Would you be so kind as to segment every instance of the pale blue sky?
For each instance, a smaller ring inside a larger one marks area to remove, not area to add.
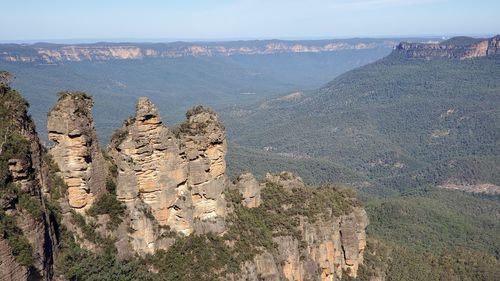
[[[500,33],[500,0],[307,0],[302,1],[290,0],[134,0],[0,0],[2,15],[0,19],[0,41],[88,39],[217,39],[258,38],[324,38],[435,35],[455,35],[459,34],[484,35]]]

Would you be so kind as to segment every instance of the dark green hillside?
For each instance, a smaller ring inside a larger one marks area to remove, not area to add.
[[[468,37],[466,36],[456,36],[458,37],[453,37],[440,43],[440,44],[445,45],[470,45],[485,39]]]
[[[500,233],[500,225],[498,221],[498,215],[500,211],[500,197],[473,195],[458,191],[436,190],[428,190],[401,196],[403,197],[378,200],[371,202],[366,206],[370,219],[370,225],[367,232],[371,237],[393,242],[414,250],[438,253],[456,247],[467,248],[500,258],[500,237],[496,234]]]
[[[231,139],[240,146],[261,150],[266,147],[272,147],[272,152],[328,161],[348,168],[362,178],[369,178],[373,186],[386,187],[398,190],[424,184],[439,184],[446,180],[464,180],[471,183],[490,182],[500,184],[499,143],[500,121],[500,58],[490,58],[467,60],[436,60],[432,61],[406,60],[392,55],[377,62],[354,70],[342,75],[314,93],[307,93],[297,99],[279,102],[270,101],[240,110],[229,110],[225,112]],[[233,160],[244,163],[246,158]],[[330,180],[339,181],[332,176]]]
[[[229,109],[224,112],[231,139],[238,145],[230,146],[229,167],[258,173],[264,169],[280,168],[284,165],[293,165],[311,181],[329,181],[345,183],[359,187],[360,197],[364,199],[370,219],[368,234],[371,238],[363,267],[358,280],[370,280],[370,276],[385,275],[387,280],[494,280],[498,274],[500,243],[498,234],[500,230],[500,202],[497,196],[477,195],[435,188],[441,184],[450,183],[463,184],[500,183],[500,59],[495,57],[466,60],[431,60],[405,59],[393,54],[379,61],[345,73],[317,91],[271,99],[250,107]]]

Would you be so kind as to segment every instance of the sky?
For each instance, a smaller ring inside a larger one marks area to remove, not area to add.
[[[445,36],[462,35],[491,35],[500,33],[500,0],[302,0],[99,0],[0,0],[2,15],[0,19],[0,42],[22,42],[45,41],[98,40],[119,41],[124,39],[153,41],[184,40],[259,39],[276,38],[281,39],[375,37]]]

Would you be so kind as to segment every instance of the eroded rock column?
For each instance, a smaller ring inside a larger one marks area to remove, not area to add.
[[[187,112],[187,120],[180,128],[180,136],[181,142],[185,149],[188,162],[188,186],[191,192],[193,208],[193,217],[196,232],[201,233],[219,233],[224,230],[225,204],[225,199],[223,193],[226,178],[225,173],[226,167],[225,156],[227,149],[224,126],[218,119],[217,115],[211,110],[201,107],[197,107]]]
[[[104,160],[98,145],[91,110],[93,103],[91,97],[83,93],[78,92],[74,93],[68,92],[60,93],[60,98],[56,104],[48,114],[48,138],[56,144],[49,151],[60,170],[60,174],[64,180],[68,187],[68,199],[70,207],[80,211],[90,206],[98,194],[104,193],[105,187],[106,169]]]

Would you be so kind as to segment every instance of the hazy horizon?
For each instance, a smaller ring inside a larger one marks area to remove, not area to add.
[[[0,43],[32,43],[36,42],[81,43],[102,41],[117,42],[220,41],[282,39],[287,40],[366,38],[448,37],[459,35],[470,35],[476,37],[500,33],[500,25],[496,19],[496,11],[500,10],[500,2],[491,0],[478,1],[454,0],[314,0],[309,1],[261,0],[232,0],[210,1],[196,0],[179,2],[154,0],[143,2],[110,0],[106,1],[91,0],[79,3],[70,3],[60,0],[43,1],[27,0],[21,6],[18,1],[6,0],[2,6],[6,12],[0,19],[0,25],[9,27],[0,30]]]
[[[57,39],[41,39],[7,40],[0,40],[0,44],[34,44],[41,43],[64,44],[88,44],[105,42],[108,43],[161,43],[184,42],[221,42],[244,41],[254,41],[277,40],[291,41],[310,40],[339,40],[362,39],[415,39],[419,38],[426,39],[436,39],[445,40],[457,36],[464,36],[476,38],[489,38],[500,34],[500,32],[496,33],[458,34],[430,35],[426,34],[416,35],[402,35],[398,36],[394,35],[378,36],[364,36],[342,37],[278,37],[244,37],[240,38],[236,37],[222,38],[79,38]]]

